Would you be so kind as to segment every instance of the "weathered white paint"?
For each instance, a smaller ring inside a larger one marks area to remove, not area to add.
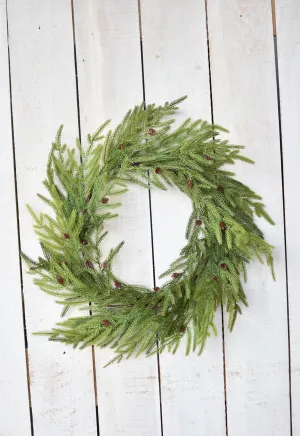
[[[246,2],[237,0],[215,0],[208,3],[208,21],[211,52],[212,93],[215,122],[230,129],[230,141],[247,145],[246,154],[257,162],[255,167],[241,163],[235,166],[239,178],[263,196],[268,211],[277,224],[273,227],[261,220],[259,224],[263,230],[267,239],[275,246],[275,266],[277,281],[273,281],[267,268],[256,263],[249,267],[249,279],[246,290],[250,306],[237,321],[234,332],[225,336],[228,419],[228,435],[233,436],[253,435],[257,436],[272,435],[285,436],[289,435],[289,405],[288,356],[285,267],[279,129],[277,107],[276,82],[272,24],[271,2],[267,0]]]
[[[298,160],[300,140],[300,20],[300,1],[277,0],[276,5],[279,79],[281,107],[282,137],[284,168],[284,180],[287,244],[288,276],[291,353],[291,373],[293,425],[293,434],[300,434],[300,418],[299,414],[300,406],[300,305],[299,284],[300,232],[299,228],[300,200],[298,189]]]
[[[183,2],[179,0],[174,1],[141,0],[146,102],[163,103],[167,100],[171,101],[180,96],[187,94],[189,98],[184,103],[178,117],[178,122],[189,116],[211,120],[208,60],[205,12],[205,1],[195,1]],[[222,341],[220,312],[217,317],[219,336],[208,341],[207,348],[201,358],[195,354],[185,358],[185,346],[175,355],[161,354],[160,363],[162,383],[162,405],[164,436],[187,436],[212,434],[216,436],[225,434],[225,415],[223,374]],[[164,192],[152,191],[152,206],[155,264],[157,278],[175,258],[185,243],[184,233],[191,209],[190,200],[174,189]]]
[[[277,282],[273,282],[267,269],[257,264],[250,266],[247,290],[250,306],[238,320],[234,333],[225,335],[228,427],[228,436],[288,436],[290,432],[288,370],[288,347],[280,156],[275,68],[270,1],[212,0],[207,2],[210,43],[214,120],[231,130],[230,140],[248,145],[246,154],[257,161],[255,167],[240,164],[236,166],[238,177],[262,194],[276,225],[272,227],[260,221],[267,238],[275,247]],[[65,140],[73,141],[78,132],[71,4],[68,0],[23,1],[7,0],[10,36],[13,110],[22,249],[34,257],[40,252],[25,205],[27,201],[39,211],[45,206],[34,196],[42,187],[47,155],[58,125],[65,123]],[[142,78],[139,39],[138,6],[135,0],[119,2],[74,0],[81,126],[83,137],[105,119],[112,118],[115,125],[127,109],[142,100]],[[4,227],[0,252],[0,295],[4,306],[0,319],[0,436],[31,436],[30,427],[19,268],[10,111],[5,2],[0,0],[0,84],[1,156],[0,187],[1,217]],[[35,436],[97,436],[91,350],[78,351],[31,336],[33,331],[48,329],[59,319],[60,309],[53,300],[34,287],[24,268],[24,287],[34,429]],[[190,99],[182,105],[179,121],[187,116],[211,118],[204,0],[174,1],[141,0],[146,96],[147,102],[161,103],[187,93]],[[299,132],[300,4],[300,0],[276,0],[277,28],[285,188],[290,311],[293,418],[293,435],[300,433],[300,421],[297,412],[300,406],[300,340],[297,260],[299,252],[298,235],[297,149]],[[164,354],[160,357],[162,385],[162,407],[164,436],[225,435],[222,336],[210,340],[202,357]],[[109,350],[96,350],[96,359],[100,436],[161,436],[157,362],[155,358],[130,360],[103,370],[103,365],[113,356]],[[127,242],[116,262],[116,270],[125,280],[152,285],[152,267],[148,193],[133,186],[124,197],[119,219],[109,224],[110,236],[107,248],[123,239]],[[152,199],[156,275],[160,274],[177,254],[184,243],[184,232],[190,209],[189,200],[174,190],[167,193],[153,192]],[[221,333],[220,313],[216,320]]]
[[[69,0],[55,0],[39,2],[32,0],[19,1],[9,0],[8,6],[12,77],[12,98],[15,132],[15,140],[20,213],[21,245],[23,250],[34,258],[41,252],[37,240],[33,233],[32,221],[25,207],[25,203],[30,203],[38,212],[45,206],[36,198],[36,193],[42,190],[42,181],[45,176],[45,166],[48,153],[57,129],[61,123],[65,123],[64,140],[74,141],[77,133],[77,112],[72,31],[71,8]],[[44,337],[32,336],[32,332],[39,330],[49,330],[60,317],[61,308],[55,304],[54,299],[40,292],[32,283],[32,278],[26,274],[24,269],[24,288],[29,351],[29,360],[34,429],[35,436],[84,436],[96,436],[96,420],[91,351],[88,349],[80,353],[62,345],[45,341]]]
[[[79,95],[82,135],[84,139],[89,131],[94,131],[105,119],[111,119],[114,126],[119,122],[129,108],[143,101],[141,61],[137,1],[129,0],[116,3],[108,0],[84,2],[80,0],[75,0],[74,7],[79,89]],[[104,436],[127,435],[134,436],[143,435],[147,436],[160,435],[160,418],[157,362],[155,357],[148,359],[144,357],[123,362],[119,365],[115,364],[105,369],[102,368],[113,356],[111,350],[95,350],[96,360],[100,434]],[[115,270],[126,281],[152,286],[152,259],[149,208],[148,192],[136,186],[131,186],[129,192],[120,199],[124,204],[119,210],[119,218],[108,223],[107,228],[110,233],[106,241],[107,250],[121,241],[125,240],[125,245],[116,259]]]
[[[22,307],[20,273],[18,254],[18,238],[13,159],[13,152],[10,102],[8,53],[6,29],[6,1],[0,0],[0,135],[0,160],[1,164],[0,177],[0,196],[1,226],[3,230],[1,238],[0,259],[0,295],[2,307],[0,321],[0,429],[0,435],[13,436],[20,434],[27,436],[31,435],[30,426],[27,381]]]

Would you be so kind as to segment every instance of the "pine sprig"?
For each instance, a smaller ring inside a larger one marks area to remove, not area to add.
[[[268,264],[274,276],[272,247],[266,242],[255,221],[255,216],[265,218],[270,224],[274,224],[266,211],[260,197],[249,188],[235,179],[233,173],[223,169],[223,165],[231,165],[240,160],[253,164],[251,160],[240,154],[243,147],[231,144],[219,137],[220,132],[227,132],[224,128],[199,120],[188,119],[175,129],[171,129],[178,106],[186,98],[184,97],[162,106],[148,105],[146,110],[142,104],[129,111],[115,130],[104,132],[110,121],[103,123],[95,133],[88,135],[86,149],[77,138],[75,149],[61,143],[62,125],[59,129],[49,155],[45,185],[49,197],[38,194],[42,201],[53,210],[51,215],[43,213],[37,214],[28,206],[34,221],[34,228],[41,244],[44,256],[35,261],[23,253],[23,259],[41,290],[55,297],[63,307],[62,316],[73,305],[84,311],[91,310],[92,314],[65,319],[49,332],[40,332],[51,340],[63,342],[81,348],[92,345],[114,348],[116,355],[113,361],[144,353],[151,355],[157,352],[157,339],[159,352],[166,350],[176,353],[182,338],[186,336],[186,354],[197,351],[200,355],[209,336],[216,333],[214,318],[217,308],[222,305],[227,308],[231,331],[242,306],[248,306],[242,283],[247,278],[246,265],[255,258]],[[114,259],[121,249],[123,242],[111,249],[107,258],[103,258],[101,244],[105,236],[105,221],[118,216],[112,210],[121,204],[112,202],[113,196],[127,192],[127,183],[134,183],[145,188],[166,190],[168,186],[176,186],[190,198],[193,208],[186,230],[186,243],[179,256],[162,276],[171,278],[162,287],[153,289],[126,283],[112,272]]]

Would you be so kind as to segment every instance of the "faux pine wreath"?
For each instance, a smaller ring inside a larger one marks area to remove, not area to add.
[[[58,303],[63,305],[63,316],[71,306],[79,306],[84,316],[72,317],[61,322],[49,332],[40,332],[52,340],[83,347],[94,345],[113,348],[116,353],[115,360],[143,353],[149,355],[167,349],[175,354],[182,338],[186,336],[186,354],[195,351],[201,352],[209,335],[216,330],[214,323],[215,312],[220,305],[226,307],[229,315],[229,331],[233,328],[238,312],[248,303],[241,283],[247,279],[246,264],[254,258],[266,261],[273,273],[272,247],[267,243],[254,221],[255,214],[274,224],[266,212],[260,197],[245,185],[233,178],[234,173],[221,168],[238,160],[254,163],[240,154],[241,146],[232,145],[218,138],[219,132],[227,132],[222,128],[204,121],[188,119],[175,130],[171,130],[172,118],[183,98],[163,106],[149,105],[145,110],[143,104],[129,111],[115,130],[103,133],[109,122],[105,122],[94,134],[88,134],[86,149],[77,140],[75,149],[61,143],[61,127],[49,155],[45,184],[50,198],[38,195],[52,210],[54,214],[36,213],[28,206],[35,222],[34,227],[42,248],[44,256],[35,261],[23,255],[36,284],[45,292],[56,297]],[[135,183],[147,189],[156,188],[166,190],[168,186],[176,186],[191,199],[193,209],[186,230],[186,243],[179,256],[162,276],[170,278],[161,288],[148,288],[138,285],[126,283],[113,272],[113,262],[124,242],[112,249],[105,259],[101,252],[101,244],[106,235],[104,222],[118,216],[111,211],[121,204],[113,202],[113,197],[126,192],[128,183]]]

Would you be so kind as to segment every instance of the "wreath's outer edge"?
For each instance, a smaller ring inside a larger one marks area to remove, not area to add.
[[[36,262],[23,253],[22,257],[29,267],[29,272],[37,277],[33,281],[45,292],[56,297],[64,316],[72,305],[91,311],[91,315],[67,318],[49,332],[38,332],[54,340],[83,348],[90,345],[109,346],[117,352],[114,361],[142,353],[150,355],[165,349],[175,353],[179,346],[182,338],[186,337],[186,355],[191,351],[201,353],[210,334],[215,332],[214,317],[218,306],[226,307],[231,331],[242,305],[248,305],[241,280],[246,280],[246,264],[256,257],[261,261],[265,258],[273,273],[272,247],[265,241],[254,220],[254,216],[263,217],[273,224],[259,196],[246,186],[233,178],[233,174],[221,168],[238,160],[254,163],[239,153],[243,147],[232,145],[218,136],[224,129],[201,120],[187,120],[171,132],[172,116],[177,110],[182,98],[162,106],[149,105],[146,109],[141,105],[128,112],[118,127],[104,135],[108,122],[104,123],[93,135],[88,135],[86,149],[77,141],[75,150],[61,143],[62,126],[58,132],[49,156],[45,186],[50,196],[38,195],[53,210],[55,218],[45,213],[38,215],[28,206],[44,254]],[[186,230],[187,244],[165,274],[171,278],[160,288],[151,289],[126,283],[113,273],[112,264],[122,245],[111,250],[109,256],[103,260],[99,247],[105,236],[104,222],[116,216],[111,210],[120,204],[111,201],[114,196],[126,191],[128,183],[135,183],[147,189],[165,189],[174,185],[191,198],[193,208]]]

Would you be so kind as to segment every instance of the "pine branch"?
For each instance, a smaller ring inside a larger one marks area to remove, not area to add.
[[[233,145],[219,136],[227,130],[202,120],[187,120],[172,131],[173,117],[184,97],[162,106],[148,105],[145,110],[143,104],[129,111],[116,129],[107,131],[108,121],[87,137],[87,148],[77,139],[75,149],[61,143],[62,125],[59,129],[49,155],[45,184],[50,198],[39,194],[40,199],[51,209],[51,214],[36,213],[28,206],[34,221],[34,227],[41,244],[44,256],[35,261],[23,253],[22,258],[35,278],[35,283],[45,292],[56,297],[58,303],[63,306],[62,317],[72,305],[84,311],[91,307],[92,315],[65,319],[49,332],[40,332],[51,340],[67,343],[80,348],[92,345],[114,348],[116,355],[113,361],[144,353],[151,355],[157,352],[157,337],[159,351],[168,350],[175,354],[183,337],[186,337],[186,353],[195,352],[201,354],[209,336],[216,333],[214,318],[217,308],[222,305],[227,307],[230,331],[243,307],[248,305],[242,282],[247,280],[247,264],[255,258],[268,264],[274,277],[273,247],[266,242],[255,221],[255,216],[263,218],[273,224],[259,195],[233,177],[235,173],[222,169],[238,160],[253,164],[253,161],[242,155],[243,146]],[[193,209],[186,230],[186,244],[162,277],[170,278],[161,288],[152,289],[126,283],[112,272],[114,261],[124,242],[111,250],[107,258],[102,258],[101,245],[106,233],[104,229],[107,220],[117,217],[111,210],[121,205],[111,201],[111,197],[126,192],[128,183],[134,183],[146,189],[166,190],[168,186],[175,186],[190,198]]]

